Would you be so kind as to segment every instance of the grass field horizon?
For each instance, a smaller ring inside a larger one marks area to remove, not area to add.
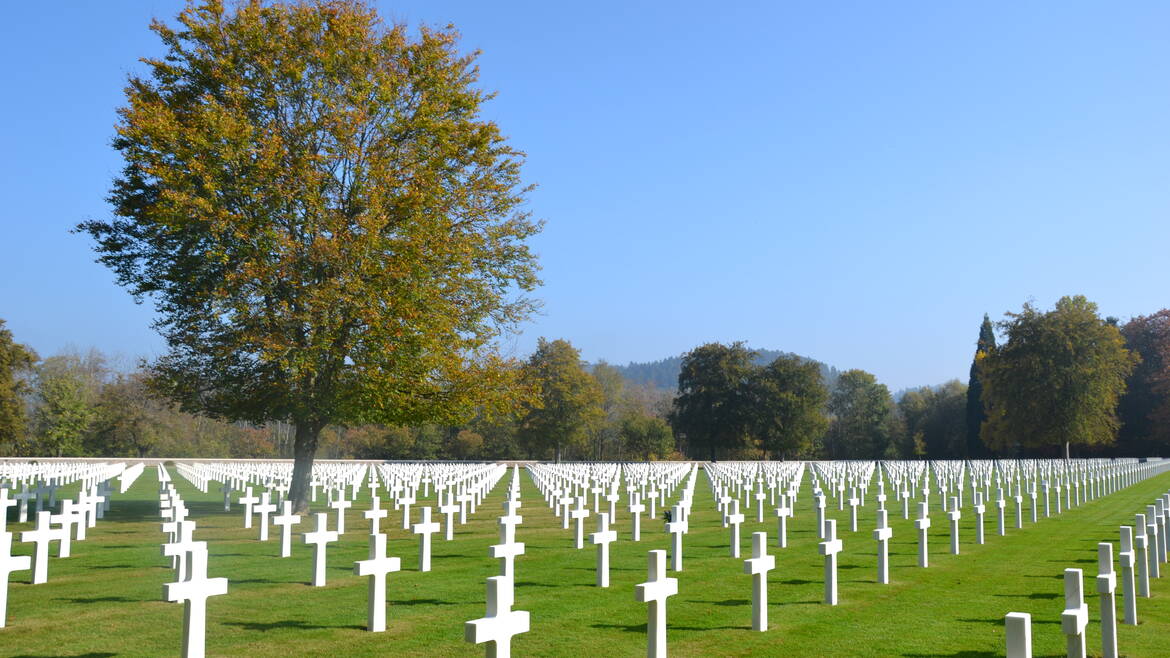
[[[917,568],[917,534],[911,522],[902,519],[901,504],[889,501],[891,585],[877,584],[874,488],[859,514],[858,533],[849,532],[849,514],[831,498],[827,517],[838,519],[840,606],[823,606],[823,560],[817,552],[812,496],[805,476],[785,549],[776,547],[776,520],[769,506],[762,524],[749,509],[741,531],[742,558],[731,558],[704,469],[699,473],[684,554],[678,594],[667,602],[669,652],[676,656],[795,655],[842,656],[979,656],[1004,654],[1003,616],[1010,611],[1031,613],[1034,656],[1064,655],[1064,637],[1060,632],[1064,568],[1082,568],[1090,620],[1086,640],[1091,655],[1099,655],[1099,603],[1095,588],[1097,542],[1112,542],[1117,566],[1118,528],[1170,487],[1170,472],[1158,475],[1055,516],[1030,524],[1026,500],[1024,529],[1014,529],[1014,506],[1009,506],[1007,537],[997,536],[994,506],[988,506],[985,546],[975,545],[975,518],[968,499],[961,523],[961,555],[949,554],[949,522],[931,497],[930,568]],[[488,546],[498,542],[497,520],[510,476],[502,478],[451,543],[434,536],[431,573],[417,572],[418,537],[401,529],[401,513],[393,510],[382,522],[390,555],[401,557],[403,571],[387,575],[387,631],[366,632],[367,578],[353,575],[353,562],[366,558],[368,489],[348,511],[344,538],[328,547],[328,586],[309,587],[313,553],[299,535],[314,525],[308,518],[295,528],[292,558],[279,558],[279,531],[262,544],[255,529],[244,529],[242,505],[224,513],[217,483],[204,495],[175,473],[176,485],[197,524],[195,539],[208,541],[209,576],[229,579],[228,595],[208,599],[207,655],[401,655],[472,656],[484,650],[463,640],[463,623],[485,615],[485,578],[498,574],[498,561],[488,557]],[[180,653],[183,606],[162,601],[163,584],[175,580],[163,555],[155,470],[149,467],[125,495],[115,494],[111,510],[66,559],[51,558],[47,584],[28,585],[28,571],[14,572],[9,587],[8,627],[0,630],[0,654],[27,656],[140,656]],[[595,588],[595,548],[574,549],[572,527],[564,531],[525,471],[521,472],[522,523],[516,537],[527,546],[516,562],[515,609],[531,612],[531,631],[513,638],[514,655],[561,656],[581,653],[629,656],[645,654],[646,605],[634,602],[634,585],[646,580],[646,551],[670,547],[661,519],[642,519],[642,542],[632,542],[625,497],[617,507],[618,542],[611,545],[611,587]],[[1121,655],[1170,655],[1170,576],[1151,580],[1152,599],[1138,598],[1139,626],[1118,626]],[[769,575],[769,631],[751,631],[751,577],[743,573],[743,559],[750,556],[751,532],[766,531],[777,566]],[[32,525],[9,522],[16,554],[31,553],[18,534]],[[593,515],[586,522],[586,533],[597,529]],[[321,498],[312,511],[327,511]]]

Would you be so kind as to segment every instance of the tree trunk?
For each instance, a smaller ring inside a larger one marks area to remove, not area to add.
[[[321,429],[319,425],[304,423],[297,423],[295,427],[294,454],[294,467],[288,496],[292,504],[294,514],[308,514],[308,509],[312,467]]]

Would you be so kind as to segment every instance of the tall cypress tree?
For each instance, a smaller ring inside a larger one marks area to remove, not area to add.
[[[986,418],[982,400],[982,386],[977,369],[978,354],[987,353],[996,348],[994,330],[986,312],[980,329],[976,352],[976,356],[971,364],[967,394],[967,448],[968,458],[985,458],[989,453],[980,436],[981,428]]]

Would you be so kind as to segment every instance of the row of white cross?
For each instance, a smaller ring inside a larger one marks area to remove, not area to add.
[[[1151,596],[1150,578],[1160,578],[1162,565],[1166,563],[1170,552],[1170,536],[1166,535],[1170,522],[1170,491],[1158,497],[1154,504],[1146,506],[1146,513],[1135,514],[1135,526],[1120,526],[1120,574],[1114,570],[1113,543],[1103,542],[1098,543],[1098,572],[1096,588],[1100,598],[1100,611],[1102,654],[1105,658],[1116,658],[1118,654],[1117,626],[1115,594],[1120,575],[1123,598],[1123,624],[1138,625],[1137,598]],[[1069,658],[1084,658],[1086,651],[1085,631],[1088,623],[1088,607],[1083,598],[1083,575],[1081,570],[1069,568],[1064,573],[1066,607],[1061,616],[1062,631],[1066,638],[1066,651]],[[1012,612],[1005,616],[1007,656],[1011,658],[1032,658],[1031,617],[1028,613]]]

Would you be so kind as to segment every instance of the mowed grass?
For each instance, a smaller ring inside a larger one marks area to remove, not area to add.
[[[1003,654],[1003,614],[1012,611],[1032,613],[1035,656],[1062,655],[1063,569],[1083,568],[1091,621],[1087,637],[1091,655],[1099,654],[1099,604],[1095,587],[1097,542],[1118,542],[1118,528],[1170,486],[1170,474],[1160,475],[1057,516],[1014,530],[1014,505],[1009,507],[1007,537],[997,536],[993,506],[986,518],[987,544],[975,545],[975,516],[967,509],[962,520],[962,555],[949,554],[949,524],[933,499],[929,569],[917,568],[917,535],[911,521],[902,520],[900,503],[891,503],[891,585],[877,585],[873,488],[855,534],[849,531],[849,513],[830,499],[829,518],[836,518],[845,550],[840,556],[839,606],[823,606],[823,561],[817,552],[812,501],[806,480],[784,550],[775,546],[776,523],[770,507],[759,524],[753,508],[745,511],[741,559],[729,557],[729,531],[721,527],[705,474],[701,470],[684,550],[684,571],[669,574],[679,579],[679,594],[668,601],[669,651],[676,656],[970,656]],[[418,573],[418,538],[401,529],[401,513],[392,511],[382,525],[389,535],[389,554],[402,557],[403,572],[388,575],[387,632],[365,632],[367,579],[353,575],[353,562],[366,558],[368,491],[347,515],[347,534],[328,549],[328,587],[310,587],[313,551],[294,533],[293,557],[280,559],[278,529],[262,544],[255,529],[242,529],[242,505],[224,513],[221,494],[203,494],[181,479],[177,485],[198,524],[196,539],[209,542],[209,575],[229,578],[229,594],[208,600],[207,654],[236,656],[375,655],[432,656],[479,655],[484,648],[463,642],[463,623],[485,614],[485,578],[498,574],[498,562],[487,555],[496,540],[506,476],[450,543],[435,534],[432,572]],[[73,558],[50,560],[48,584],[29,586],[30,572],[15,572],[9,591],[8,627],[0,630],[0,654],[27,656],[150,656],[178,654],[181,645],[182,605],[162,601],[163,584],[174,578],[162,554],[154,468],[149,468],[127,494],[116,495],[111,512],[73,550]],[[531,630],[513,641],[516,656],[638,656],[645,652],[646,605],[634,602],[634,585],[646,579],[647,550],[669,548],[662,521],[643,518],[642,542],[632,543],[624,499],[618,506],[619,541],[611,547],[611,587],[595,588],[595,547],[575,550],[572,525],[565,531],[527,476],[522,474],[522,523],[517,532],[527,551],[516,562],[515,608],[531,612]],[[1153,599],[1138,599],[1139,627],[1120,626],[1119,643],[1123,656],[1170,656],[1170,575],[1152,582]],[[742,558],[750,557],[751,532],[766,531],[778,567],[769,574],[769,631],[751,631],[751,577],[744,574]],[[9,522],[9,531],[20,532],[31,525]],[[16,543],[15,552],[29,554],[32,545]],[[313,519],[305,519],[297,531],[313,530]],[[591,516],[585,532],[597,529]]]

